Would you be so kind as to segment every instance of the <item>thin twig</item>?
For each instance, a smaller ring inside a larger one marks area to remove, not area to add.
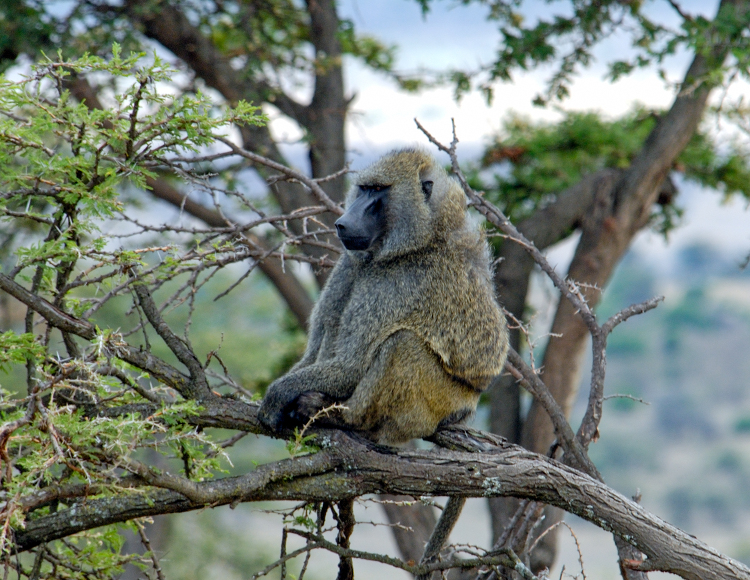
[[[292,552],[286,553],[283,557],[269,565],[262,570],[253,574],[250,578],[252,580],[256,580],[259,578],[268,574],[278,567],[284,564],[288,561],[302,554],[322,547],[319,543],[315,542],[307,544],[303,547]]]
[[[144,524],[138,520],[133,520],[136,526],[142,543],[146,549],[148,553],[157,576],[158,580],[165,580],[163,572],[158,559],[145,532]]]
[[[217,135],[216,139],[229,147],[233,154],[238,155],[256,163],[260,164],[280,172],[294,179],[307,187],[316,199],[322,203],[328,210],[336,215],[343,215],[344,210],[331,199],[320,186],[317,181],[289,167],[257,154],[251,152],[238,146],[230,140]]]
[[[525,580],[539,580],[518,558],[512,550],[504,549],[501,554],[483,557],[467,559],[452,559],[425,565],[414,565],[385,555],[357,550],[345,549],[323,538],[301,530],[290,529],[289,532],[318,543],[320,547],[341,556],[378,562],[407,571],[414,575],[431,573],[437,571],[457,568],[468,569],[483,566],[501,565],[518,571]]]

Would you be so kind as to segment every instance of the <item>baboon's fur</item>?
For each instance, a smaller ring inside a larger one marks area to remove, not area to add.
[[[340,402],[348,408],[337,413],[338,420],[380,443],[397,443],[433,434],[439,425],[458,421],[474,411],[481,393],[503,368],[508,345],[506,320],[494,297],[488,246],[481,231],[467,218],[465,198],[458,184],[428,154],[420,150],[394,151],[359,173],[346,201],[348,207],[361,192],[360,186],[388,185],[385,232],[367,251],[347,251],[336,264],[312,314],[308,347],[302,359],[285,375],[270,385],[260,412],[261,421],[276,428],[291,414],[303,418],[325,403]],[[423,191],[425,181],[433,181],[431,195]]]

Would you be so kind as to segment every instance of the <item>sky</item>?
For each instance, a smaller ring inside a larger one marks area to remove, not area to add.
[[[455,103],[450,88],[427,91],[414,95],[399,92],[391,81],[353,62],[348,62],[345,78],[349,92],[356,95],[349,139],[353,146],[371,144],[377,149],[385,143],[399,143],[422,139],[413,122],[414,116],[438,130],[445,124],[444,133],[449,134],[450,118],[455,118],[462,141],[480,143],[500,128],[502,119],[511,111],[527,114],[536,119],[558,119],[561,115],[552,108],[544,109],[532,105],[533,97],[543,90],[545,82],[553,72],[550,66],[527,73],[514,75],[512,83],[496,84],[496,101],[489,107],[476,92]],[[457,67],[471,69],[490,61],[499,44],[500,37],[495,24],[486,21],[487,7],[475,4],[465,7],[451,1],[433,2],[431,11],[423,18],[417,2],[410,0],[386,0],[375,2],[360,0],[346,0],[340,3],[340,15],[353,21],[359,32],[372,34],[386,43],[398,46],[398,69],[404,71]],[[637,102],[656,107],[668,106],[674,96],[672,90],[650,70],[638,72],[614,84],[604,80],[607,60],[629,54],[628,37],[618,34],[606,39],[596,50],[594,64],[579,75],[569,98],[560,105],[569,110],[595,110],[614,116],[624,113]],[[649,15],[670,26],[678,26],[678,17],[665,0],[645,2]],[[679,54],[664,63],[671,81],[680,80],[689,63],[689,54]],[[539,17],[539,12],[566,6],[567,2],[526,1],[525,20],[532,21]],[[688,13],[711,16],[714,2],[703,1],[680,2]]]
[[[547,67],[515,76],[512,82],[497,85],[493,105],[488,105],[480,94],[471,93],[456,104],[449,88],[429,90],[415,95],[399,91],[392,81],[350,60],[345,65],[345,81],[349,94],[355,95],[347,129],[353,169],[361,167],[391,148],[416,144],[431,147],[414,122],[415,117],[442,142],[449,143],[451,136],[451,119],[455,119],[459,141],[459,160],[475,160],[483,147],[501,127],[503,119],[511,112],[521,113],[535,120],[555,120],[561,117],[559,109],[534,107],[531,101],[542,89],[552,70]],[[340,16],[351,19],[358,31],[372,34],[387,43],[398,45],[397,62],[400,71],[454,67],[473,68],[490,60],[498,45],[499,37],[495,24],[486,22],[487,8],[480,5],[462,6],[454,1],[434,1],[430,13],[423,18],[417,2],[412,0],[342,0],[339,9]],[[673,233],[668,244],[658,235],[646,231],[637,238],[635,247],[659,264],[672,263],[676,249],[701,239],[740,260],[750,252],[750,215],[744,201],[737,199],[723,203],[721,194],[703,191],[689,184],[683,184],[678,202],[685,210],[682,227]],[[674,97],[673,90],[651,70],[638,72],[615,83],[605,80],[606,61],[629,53],[628,39],[623,35],[613,35],[596,48],[593,66],[579,72],[568,99],[558,105],[566,110],[595,110],[610,118],[621,115],[638,103],[653,107],[667,107]],[[680,18],[666,0],[646,0],[645,8],[650,16],[668,25],[677,26]],[[675,82],[682,78],[690,60],[690,54],[677,54],[665,63],[668,79]],[[683,10],[692,15],[714,16],[717,1],[683,0],[680,4]],[[556,10],[568,3],[536,1],[527,3],[526,19],[535,19],[543,11]],[[277,117],[272,130],[289,141],[299,137],[298,128]],[[573,250],[565,247],[558,251],[558,258],[563,267]],[[748,84],[739,84],[730,93],[735,96],[748,91]],[[712,127],[716,131],[726,132],[726,128]]]
[[[480,94],[471,92],[456,104],[450,87],[409,94],[398,90],[395,83],[382,74],[368,70],[353,59],[348,59],[345,68],[345,81],[349,94],[355,95],[347,132],[355,161],[358,155],[366,158],[379,154],[384,147],[423,142],[424,138],[414,125],[414,118],[448,138],[450,134],[450,119],[455,118],[460,139],[472,153],[493,133],[499,131],[503,119],[512,111],[528,115],[535,119],[557,120],[562,115],[553,108],[540,108],[532,105],[533,98],[544,89],[545,82],[553,72],[551,66],[514,76],[512,83],[496,84],[496,94],[493,104],[488,106]],[[376,2],[361,0],[345,0],[339,3],[339,16],[352,20],[358,32],[373,35],[385,43],[397,46],[397,70],[404,72],[414,72],[421,69],[438,70],[453,67],[472,69],[491,60],[500,39],[495,23],[486,22],[487,7],[479,5],[461,6],[452,1],[433,2],[431,11],[423,18],[416,0],[383,0]],[[614,54],[620,56],[628,51],[627,39],[619,36],[607,39],[597,50],[599,57],[590,68],[582,71],[574,85],[571,97],[561,104],[567,110],[598,110],[613,116],[627,112],[636,102],[663,107],[671,102],[673,94],[652,71],[638,72],[615,84],[604,81],[605,61]],[[688,55],[678,55],[666,63],[674,81],[682,75],[688,63]],[[675,25],[678,21],[671,12],[659,6],[667,3],[660,0],[651,12],[663,15],[662,21]],[[298,130],[290,123],[278,119],[275,129],[291,138]],[[549,2],[533,0],[526,15],[529,20],[536,18],[535,11],[548,8]],[[706,2],[697,2],[705,9]]]

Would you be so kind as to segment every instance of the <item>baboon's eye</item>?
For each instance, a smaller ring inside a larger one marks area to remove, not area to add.
[[[423,181],[422,184],[422,190],[425,196],[426,201],[430,198],[432,191],[433,185],[433,181]]]

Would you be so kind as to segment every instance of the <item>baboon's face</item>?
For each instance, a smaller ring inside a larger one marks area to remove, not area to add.
[[[357,186],[357,196],[347,209],[344,215],[335,222],[338,236],[345,248],[351,251],[367,251],[385,237],[388,227],[388,207],[392,184],[376,183],[362,183]],[[427,180],[421,182],[421,188],[424,201],[428,201],[432,193],[433,181]]]
[[[352,251],[367,251],[384,236],[387,228],[386,209],[391,185],[376,183],[372,184],[359,184],[357,196],[347,209],[344,215],[335,222],[338,236],[345,248]]]
[[[405,149],[392,152],[358,173],[357,179],[347,195],[347,211],[336,223],[338,236],[347,250],[357,253],[362,252],[359,258],[369,257],[376,261],[387,260],[426,248],[438,238],[446,238],[454,231],[464,226],[465,204],[463,194],[429,155],[419,150]]]

